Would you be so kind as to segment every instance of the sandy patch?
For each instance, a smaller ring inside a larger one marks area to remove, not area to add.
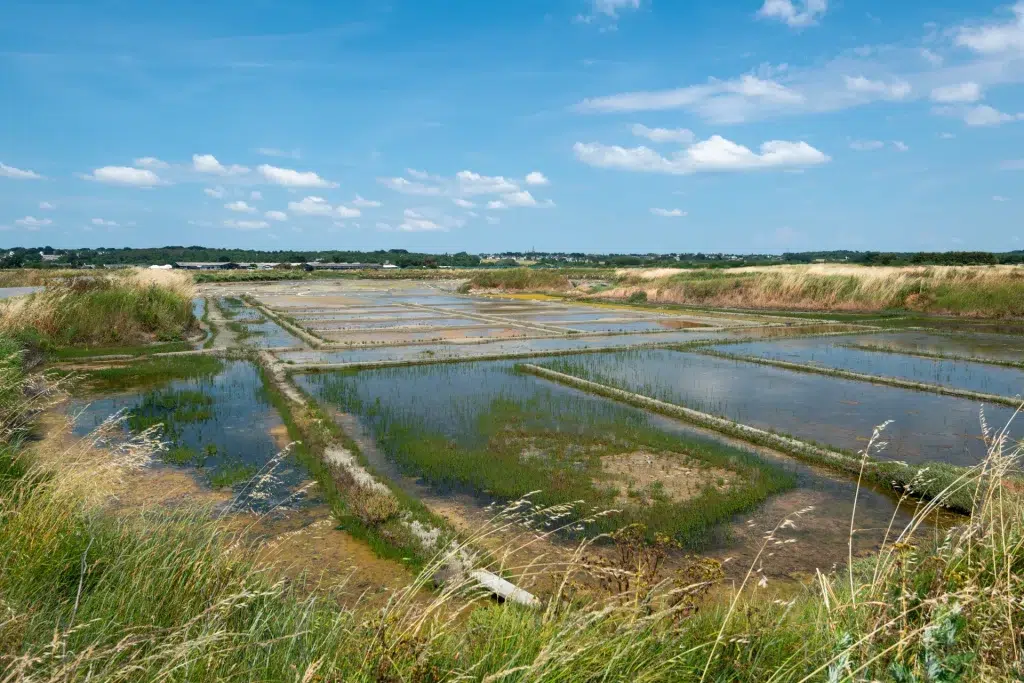
[[[708,485],[725,491],[736,478],[735,474],[726,470],[697,466],[682,454],[636,451],[628,453],[603,456],[601,460],[603,472],[622,485],[616,500],[617,504],[637,503],[640,499],[629,495],[630,490],[642,494],[659,493],[675,503],[697,498]]]

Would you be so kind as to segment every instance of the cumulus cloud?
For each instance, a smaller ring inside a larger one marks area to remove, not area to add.
[[[357,209],[351,208],[341,205],[333,206],[325,198],[314,196],[308,196],[298,202],[290,202],[288,206],[292,213],[301,215],[320,216],[329,216],[341,218],[350,218],[359,217],[362,213]]]
[[[398,230],[406,232],[435,231],[445,230],[444,227],[430,220],[421,218],[414,218],[406,217],[403,222],[399,225]]]
[[[956,84],[938,87],[931,91],[930,98],[934,101],[940,103],[972,103],[982,99],[982,90],[978,83],[972,82],[965,82]]]
[[[255,191],[255,190],[250,193],[250,199],[254,201],[259,201],[263,199],[262,194],[260,191]]]
[[[244,213],[252,213],[256,212],[256,209],[245,202],[246,201],[239,200],[232,202],[223,205],[229,210]]]
[[[961,27],[956,34],[954,41],[958,46],[965,47],[979,53],[987,55],[1016,54],[1024,53],[1024,2],[1017,2],[1012,8],[1013,17],[1006,21],[985,23],[979,26],[973,26]]]
[[[43,179],[43,176],[33,171],[21,169],[1,163],[0,164],[0,177],[4,177],[23,180],[34,180]]]
[[[361,208],[378,208],[382,205],[380,201],[366,199],[357,194],[351,203],[353,206]]]
[[[162,180],[151,170],[120,166],[108,166],[95,169],[92,173],[81,176],[86,179],[109,184],[149,188],[162,184]]]
[[[909,146],[902,141],[893,141],[892,144],[895,149],[900,152],[904,152],[909,151]]]
[[[662,217],[685,217],[688,213],[677,208],[670,209],[660,208],[651,208],[650,212],[654,215]]]
[[[780,21],[794,28],[800,28],[817,24],[827,11],[827,0],[766,0],[756,15],[762,18]]]
[[[220,186],[217,186],[212,188],[204,188],[204,193],[213,198],[219,199],[223,198],[227,194],[224,188]]]
[[[1024,113],[1009,114],[998,110],[988,105],[980,105],[969,108],[964,112],[963,117],[966,124],[970,126],[995,126],[1014,121],[1024,120]]]
[[[161,169],[168,168],[170,165],[166,162],[154,157],[142,157],[134,160],[134,165],[138,167],[157,169]]]
[[[647,147],[626,148],[595,143],[575,143],[574,148],[575,155],[580,161],[595,167],[632,171],[674,174],[688,174],[713,171],[739,171],[775,168],[800,168],[822,164],[830,161],[830,157],[803,141],[797,142],[774,140],[762,143],[757,153],[743,146],[716,135],[666,157]]]
[[[1009,201],[1009,198],[999,195],[994,195],[992,198],[993,201],[1000,202],[1004,202]]]
[[[492,225],[496,225],[500,223],[500,218],[493,216],[485,216],[485,219],[487,223]]]
[[[229,166],[225,166],[218,161],[214,155],[208,154],[201,155],[193,155],[192,160],[193,164],[193,168],[196,172],[210,174],[225,176],[238,175],[248,173],[250,169],[246,167],[234,164]]]
[[[299,171],[291,169],[275,167],[267,164],[262,164],[256,168],[266,180],[272,183],[288,187],[321,188],[328,188],[337,187],[337,183],[326,180],[314,172],[310,171]]]
[[[907,97],[912,91],[910,84],[901,80],[897,80],[887,83],[881,80],[872,80],[862,76],[845,76],[844,81],[847,90],[855,93],[877,95],[887,99],[899,100]]]
[[[226,227],[241,230],[254,230],[269,228],[269,223],[261,220],[236,220],[231,219],[223,221],[223,225]]]
[[[677,129],[655,128],[650,128],[641,124],[632,124],[631,131],[635,136],[642,137],[657,143],[672,143],[689,144],[696,138],[691,130],[683,128]]]
[[[38,230],[39,228],[49,226],[54,222],[51,219],[45,218],[40,219],[30,215],[14,221],[16,225],[23,227],[29,230]]]
[[[490,195],[499,196],[485,204],[490,208],[504,208],[530,206],[555,206],[551,200],[537,201],[529,191],[523,189],[515,180],[502,176],[489,176],[467,170],[460,171],[453,177],[447,178],[408,168],[406,173],[413,176],[416,180],[409,180],[405,178],[379,178],[379,182],[394,190],[405,194],[421,196],[448,196],[458,207],[466,209],[476,208],[477,204],[472,198]],[[537,188],[549,184],[549,180],[538,170],[528,174],[523,180],[524,184]]]
[[[456,173],[456,181],[459,192],[466,195],[494,194],[518,191],[518,185],[502,176],[487,176],[466,170]]]
[[[273,210],[265,212],[264,216],[269,219],[276,221],[287,221],[288,215],[282,211]]]
[[[115,221],[109,220],[105,220],[101,218],[93,218],[90,222],[94,225],[102,227],[119,227],[119,223]]]
[[[55,204],[47,201],[43,201],[38,204],[40,210],[54,210],[58,207]]]

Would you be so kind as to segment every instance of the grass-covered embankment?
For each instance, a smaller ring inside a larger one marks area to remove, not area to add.
[[[696,571],[663,584],[656,555],[623,548],[628,561],[605,586],[588,593],[571,579],[599,570],[582,562],[547,566],[547,571],[570,580],[541,610],[521,609],[446,592],[431,600],[416,599],[429,576],[394,594],[386,605],[342,607],[330,597],[345,586],[325,587],[308,596],[262,570],[247,547],[208,515],[184,510],[112,517],[90,498],[88,462],[65,454],[61,468],[48,469],[11,439],[32,409],[19,368],[2,374],[0,481],[0,680],[6,681],[425,681],[776,681],[1009,681],[1018,679],[1022,662],[1019,625],[1024,617],[1024,505],[1001,481],[1004,474],[1019,465],[1019,454],[994,446],[981,477],[972,483],[978,495],[969,520],[937,537],[920,526],[931,510],[922,510],[906,529],[894,529],[880,553],[831,574],[780,601],[771,589],[761,590],[757,565],[775,553],[801,551],[787,539],[787,529],[802,522],[797,511],[765,538],[762,552],[739,587],[721,586],[721,599],[702,600],[714,578]]]
[[[1012,266],[936,267],[869,267],[821,265],[740,268],[728,270],[658,270],[618,271],[615,286],[597,295],[603,298],[627,298],[642,291],[650,302],[743,308],[815,311],[872,311],[905,310],[933,313],[985,317],[1024,317],[1024,268]]]
[[[5,302],[0,309],[0,332],[30,341],[46,348],[86,348],[135,346],[157,342],[183,341],[199,329],[192,308],[193,287],[190,279],[178,272],[118,271],[111,275],[93,275],[50,280],[43,291]]]

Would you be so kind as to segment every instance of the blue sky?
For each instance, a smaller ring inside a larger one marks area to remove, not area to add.
[[[773,252],[816,249],[943,250],[1024,248],[1024,3],[851,0],[588,0],[328,2],[283,1],[67,2],[6,0],[0,39],[0,245],[121,246],[191,245],[318,249],[504,250]]]

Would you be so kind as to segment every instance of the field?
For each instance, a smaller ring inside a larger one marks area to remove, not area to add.
[[[1019,496],[1020,428],[1013,420],[1024,378],[1024,330],[1014,320],[1019,272],[1011,268],[900,270],[808,267],[718,271],[595,271],[489,270],[468,280],[344,278],[199,282],[130,271],[96,280],[46,279],[43,290],[9,300],[2,317],[0,392],[0,680],[679,680],[706,681],[1013,680],[1021,673],[1024,512]]]
[[[978,317],[1019,317],[1024,315],[1024,268],[1017,266],[990,266],[872,267],[829,265],[796,266],[788,265],[726,269],[621,269],[598,278],[600,282],[580,281],[575,283],[558,271],[532,271],[521,269],[481,273],[470,278],[468,290],[529,291],[567,295],[587,299],[613,300],[637,303],[803,311],[884,311],[899,310]]]

